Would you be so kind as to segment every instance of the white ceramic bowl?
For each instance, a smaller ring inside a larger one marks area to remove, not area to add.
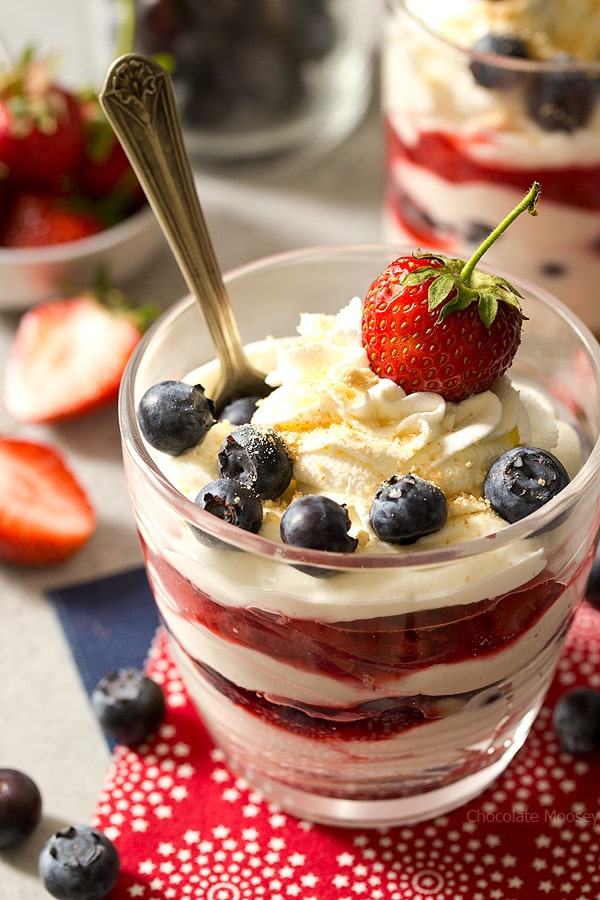
[[[22,309],[52,298],[65,291],[93,286],[100,272],[104,270],[112,286],[124,286],[151,260],[162,240],[162,233],[152,210],[146,206],[125,220],[95,235],[75,241],[46,247],[17,249],[0,247],[0,309],[9,310]]]

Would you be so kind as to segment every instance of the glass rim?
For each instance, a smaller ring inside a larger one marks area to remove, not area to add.
[[[144,355],[149,345],[168,329],[174,320],[196,308],[196,300],[188,293],[167,309],[142,337],[130,359],[121,382],[118,405],[123,451],[129,456],[130,462],[149,479],[153,490],[174,512],[192,526],[234,547],[256,555],[295,565],[308,565],[339,570],[409,568],[425,568],[481,555],[542,532],[562,517],[600,475],[600,432],[581,468],[565,488],[547,504],[516,523],[508,524],[491,534],[440,548],[415,551],[414,544],[402,551],[343,553],[309,549],[281,543],[243,530],[223,521],[200,508],[172,485],[150,454],[140,432],[135,412],[135,381]],[[391,260],[409,251],[396,243],[319,245],[273,254],[228,270],[223,277],[226,284],[257,271],[335,254],[392,252]],[[492,272],[506,277],[520,290],[533,295],[552,307],[570,330],[576,334],[600,385],[600,345],[586,325],[564,304],[550,293],[526,280],[514,277],[502,269],[494,267]]]
[[[407,16],[436,42],[474,61],[500,69],[511,70],[531,75],[538,74],[559,73],[590,76],[595,75],[600,76],[600,60],[592,60],[588,61],[572,59],[525,59],[475,50],[471,47],[461,46],[437,32],[423,19],[414,11],[407,6],[406,0],[386,0],[386,6],[391,12],[401,9]]]

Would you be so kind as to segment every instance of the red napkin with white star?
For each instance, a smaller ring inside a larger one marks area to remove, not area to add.
[[[94,823],[114,841],[121,855],[122,874],[109,900],[262,900],[496,900],[563,897],[567,900],[600,900],[600,754],[576,757],[561,753],[550,723],[554,703],[564,690],[579,683],[600,688],[600,613],[585,604],[577,615],[555,681],[527,742],[506,771],[483,795],[463,808],[421,824],[388,829],[332,828],[300,821],[280,811],[230,772],[221,753],[213,746],[186,693],[162,630],[158,631],[147,663],[147,673],[163,686],[168,704],[166,719],[152,743],[133,750],[118,745],[99,800]]]

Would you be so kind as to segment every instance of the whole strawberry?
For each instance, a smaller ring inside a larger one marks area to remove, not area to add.
[[[362,321],[363,342],[372,370],[381,377],[391,379],[408,393],[423,391],[439,393],[445,400],[457,402],[489,389],[509,368],[518,348],[524,316],[521,308],[519,291],[503,278],[481,272],[475,268],[480,258],[512,221],[526,209],[534,216],[541,186],[536,182],[523,200],[487,238],[468,262],[435,254],[417,253],[396,259],[373,282],[365,298]]]
[[[0,73],[0,175],[4,178],[9,177],[11,181],[60,189],[63,180],[81,164],[84,155],[85,137],[79,102],[73,93],[55,83],[50,62],[35,57],[29,50],[16,66]]]

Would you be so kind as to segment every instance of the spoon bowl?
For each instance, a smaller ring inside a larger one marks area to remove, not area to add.
[[[151,58],[139,53],[130,53],[118,58],[109,69],[99,101],[127,155],[174,255],[190,291],[202,308],[220,363],[220,374],[212,397],[218,415],[230,401],[246,396],[264,397],[269,391],[262,374],[253,367],[245,353],[239,331],[222,277],[195,186],[192,169],[185,147],[173,86],[168,72]]]

